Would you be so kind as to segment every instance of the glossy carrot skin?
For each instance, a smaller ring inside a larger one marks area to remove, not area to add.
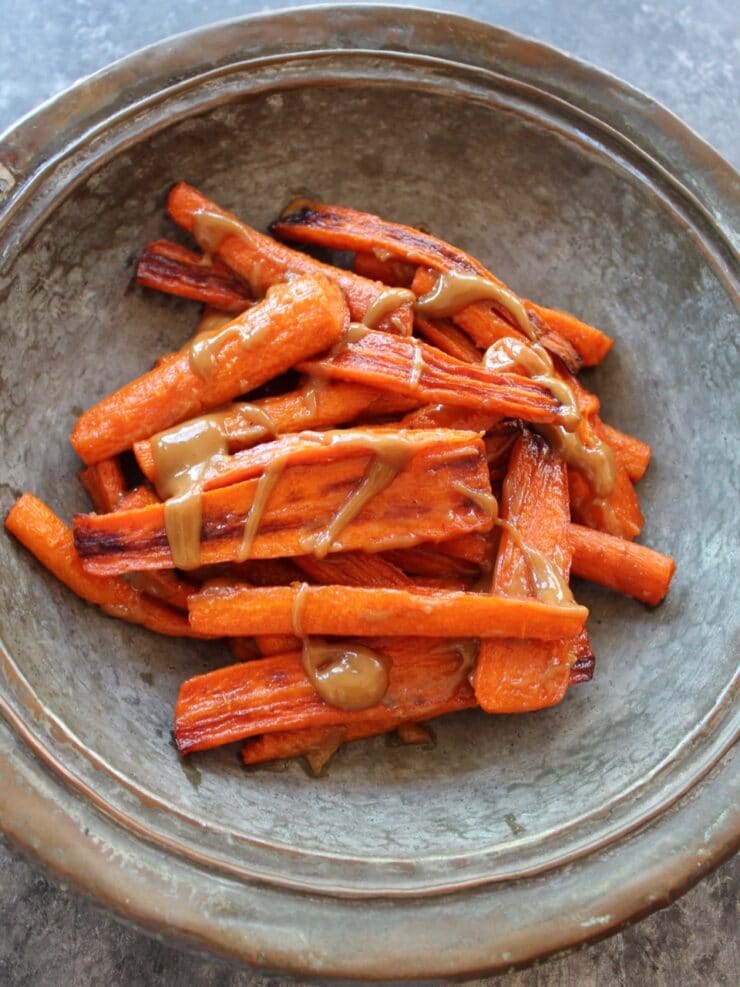
[[[386,288],[384,284],[364,278],[355,273],[324,264],[305,254],[291,249],[243,223],[240,236],[226,236],[218,247],[217,254],[233,271],[247,281],[256,295],[261,296],[269,286],[285,281],[286,277],[296,275],[322,275],[336,283],[342,290],[353,321],[361,322],[370,307]],[[168,200],[168,210],[173,221],[192,234],[195,214],[203,210],[234,218],[193,187],[180,182],[171,190]],[[412,309],[406,305],[381,321],[377,327],[385,331],[409,334],[412,326]]]
[[[248,349],[239,336],[230,337],[214,356],[214,373],[205,380],[191,368],[188,352],[183,352],[126,385],[85,412],[77,421],[71,439],[75,450],[86,463],[93,463],[129,448],[136,442],[194,416],[213,409],[275,377],[301,360],[330,346],[338,340],[347,323],[346,306],[336,286],[325,279],[302,278],[272,288],[263,302],[251,308],[231,324],[252,335],[255,341]]]
[[[312,583],[323,585],[339,585],[387,588],[414,589],[414,583],[402,570],[381,555],[358,551],[332,554],[320,559],[310,555],[296,557],[295,562]]]
[[[647,547],[573,523],[569,528],[569,539],[573,554],[572,570],[574,575],[613,589],[655,607],[667,594],[676,567],[673,559]]]
[[[414,320],[414,327],[417,335],[423,338],[429,343],[456,359],[475,364],[481,362],[483,354],[449,319],[431,319],[423,317],[417,313]]]
[[[81,483],[88,493],[97,512],[104,513],[116,510],[122,497],[126,492],[126,481],[119,461],[115,456],[80,470],[78,474]]]
[[[212,634],[218,628],[221,634],[232,636],[249,636],[256,633],[283,634],[293,632],[294,607],[299,592],[302,609],[301,626],[306,635],[376,636],[463,637],[510,637],[548,640],[573,637],[584,624],[588,611],[577,605],[554,606],[535,600],[450,591],[418,592],[396,589],[337,586],[279,587],[268,589],[216,585],[207,587],[189,600],[191,626],[201,633]]]
[[[570,543],[568,537],[569,511],[567,478],[565,466],[538,437],[526,433],[518,439],[513,451],[500,508],[501,516],[516,527],[525,545],[545,556],[556,567],[567,584],[571,558]],[[574,635],[556,634],[547,642],[508,640],[482,643],[474,676],[475,697],[485,711],[498,713],[524,712],[544,708],[560,702],[566,693],[570,679],[569,640]],[[524,592],[534,595],[528,561],[516,539],[505,528],[501,534],[493,581],[493,592],[520,596]]]
[[[429,345],[378,332],[368,332],[365,336],[344,348],[340,353],[302,362],[298,368],[315,376],[348,381],[412,397],[422,404],[440,403],[494,413],[501,417],[514,417],[537,423],[558,422],[562,414],[562,406],[543,384],[516,374],[501,374],[456,359]],[[415,368],[421,357],[420,371],[415,375]]]
[[[618,462],[623,466],[632,483],[636,483],[644,476],[650,461],[652,451],[650,445],[632,436],[622,432],[603,422],[599,417],[594,416],[594,427],[596,432],[612,449]]]
[[[359,416],[368,419],[398,414],[417,403],[412,399],[345,382],[326,382],[315,389],[311,398],[307,397],[305,390],[299,389],[275,396],[256,400],[253,405],[269,416],[277,436],[309,429],[321,429],[346,423]],[[249,448],[269,437],[261,424],[245,428],[240,412],[240,402],[235,402],[222,420],[230,454]],[[152,443],[149,438],[134,444],[134,452],[141,470],[151,482],[157,481]]]
[[[260,734],[342,724],[361,730],[377,726],[388,730],[389,724],[419,717],[428,718],[472,706],[476,703],[456,646],[441,641],[397,640],[373,641],[371,645],[390,659],[388,690],[381,704],[362,711],[349,712],[327,705],[318,695],[303,670],[300,652],[294,652],[217,670],[188,680],[181,687],[175,711],[175,735],[178,748],[182,753],[206,749]]]
[[[373,253],[357,253],[353,265],[355,273],[371,280],[380,281],[389,286],[409,288],[412,283],[415,271],[415,266],[391,259],[382,260]]]
[[[484,509],[471,500],[464,488],[484,493],[490,489],[481,440],[447,441],[440,431],[441,440],[421,449],[407,462],[390,484],[371,499],[335,540],[333,551],[357,549],[376,551],[489,529],[492,521]],[[284,468],[272,491],[259,528],[249,550],[249,558],[272,558],[307,554],[307,542],[324,531],[353,490],[362,482],[372,457],[367,454]],[[87,569],[100,575],[172,567],[173,563],[165,529],[163,505],[157,504],[139,510],[103,515],[77,515],[73,521],[77,548]],[[201,565],[239,561],[244,526],[260,480],[252,479],[208,491],[202,495]]]
[[[246,285],[224,264],[216,258],[208,262],[206,256],[165,240],[160,240],[147,245],[137,263],[136,280],[139,285],[182,297],[203,302],[227,312],[242,312],[252,304],[252,298]]]
[[[65,523],[41,501],[27,492],[15,503],[6,520],[6,527],[38,560],[47,569],[77,595],[87,601],[98,606],[109,615],[137,624],[166,635],[188,637],[209,637],[194,632],[183,615],[136,589],[121,577],[97,576],[85,570],[75,550],[72,533]]]

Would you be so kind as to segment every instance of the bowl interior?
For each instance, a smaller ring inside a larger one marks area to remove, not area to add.
[[[561,707],[522,717],[489,717],[471,712],[435,723],[435,750],[392,747],[382,738],[348,746],[321,780],[309,779],[297,763],[282,771],[243,771],[233,748],[180,760],[171,742],[172,710],[182,679],[230,660],[226,647],[165,640],[102,616],[57,585],[10,538],[0,538],[2,640],[35,693],[58,722],[63,735],[87,750],[110,802],[147,817],[164,832],[196,822],[222,859],[238,866],[252,843],[289,847],[297,854],[409,861],[409,882],[431,858],[463,858],[490,850],[516,854],[602,812],[672,759],[712,710],[732,674],[725,592],[733,577],[729,533],[735,506],[727,496],[729,427],[734,380],[723,355],[736,317],[723,284],[683,223],[647,184],[596,149],[492,103],[413,86],[276,88],[178,122],[112,159],[67,198],[19,257],[0,291],[4,345],[2,366],[3,512],[20,490],[33,490],[65,517],[89,507],[75,477],[78,464],[66,440],[75,416],[85,407],[150,366],[156,356],[180,344],[196,324],[197,306],[138,289],[131,283],[136,252],[152,238],[177,235],[164,215],[165,192],[178,179],[189,180],[260,228],[292,197],[304,193],[426,227],[471,251],[522,294],[573,311],[617,337],[613,353],[585,382],[601,395],[605,420],[652,443],[655,458],[639,490],[647,520],[643,541],[677,556],[678,570],[669,600],[655,612],[596,588],[578,585],[577,597],[593,609],[589,626],[598,660],[594,682],[573,689]]]

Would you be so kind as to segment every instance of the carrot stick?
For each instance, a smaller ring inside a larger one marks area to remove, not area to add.
[[[167,635],[189,637],[210,637],[193,631],[184,617],[167,606],[139,591],[122,578],[94,575],[86,571],[76,553],[71,530],[54,512],[32,494],[26,493],[17,500],[6,519],[6,528],[58,579],[81,598],[100,607],[107,614]]]
[[[233,657],[239,661],[251,661],[261,657],[262,654],[254,638],[242,638],[236,637],[228,639],[228,645]]]
[[[101,513],[106,513],[117,509],[119,503],[126,491],[126,483],[120,463],[116,456],[80,470],[78,474],[79,479],[91,498],[95,510]]]
[[[412,228],[386,221],[374,215],[340,207],[312,203],[290,216],[283,216],[270,226],[270,231],[280,238],[362,252],[383,251],[392,258],[442,272],[452,270],[476,275],[504,287],[502,282],[472,256],[444,241]],[[592,361],[606,354],[612,341],[598,330],[567,315],[525,302],[525,306],[543,330],[543,344],[549,347],[554,343],[560,357],[565,359],[566,353],[558,339],[580,354],[579,345],[584,351],[583,358]],[[486,309],[495,314],[497,310],[489,303],[474,303],[481,317]],[[477,344],[485,347],[495,340],[473,337]],[[507,320],[508,313],[504,311],[502,315]]]
[[[252,298],[246,285],[218,258],[208,259],[203,255],[165,240],[160,240],[147,245],[137,263],[136,280],[139,285],[182,297],[203,302],[228,312],[242,312],[252,304]]]
[[[488,535],[473,533],[441,541],[435,546],[440,552],[449,556],[454,559],[462,560],[480,565],[486,564],[490,558],[490,541]]]
[[[494,428],[501,420],[498,414],[491,412],[440,404],[427,405],[409,412],[401,419],[401,426],[405,428],[424,428],[431,429],[444,428],[463,429],[480,432],[487,432]]]
[[[233,229],[237,235],[224,235],[214,251],[234,272],[246,280],[257,296],[261,295],[270,286],[283,281],[290,275],[322,275],[339,285],[347,303],[352,320],[359,322],[363,320],[371,306],[387,288],[382,283],[369,280],[349,271],[322,263],[303,253],[293,250],[237,220],[191,186],[180,182],[171,190],[168,200],[168,210],[173,220],[187,232],[194,233],[195,215],[204,213],[227,218],[236,224]],[[412,327],[412,310],[406,304],[378,322],[378,329],[409,335]]]
[[[631,540],[639,535],[644,522],[638,498],[624,466],[617,460],[615,487],[606,498],[596,498],[582,474],[573,469],[568,469],[568,474],[572,519],[577,523],[600,530],[619,538]]]
[[[330,555],[322,559],[309,555],[296,557],[294,561],[301,570],[314,583],[324,585],[339,584],[349,586],[380,587],[406,589],[413,589],[414,583],[401,569],[380,555],[357,551]]]
[[[380,281],[389,286],[407,288],[411,286],[415,271],[414,266],[390,258],[384,260],[372,253],[358,253],[355,257],[353,269],[356,274],[371,280]]]
[[[644,476],[650,461],[652,451],[650,445],[634,437],[622,432],[603,422],[598,416],[594,416],[594,428],[599,437],[611,447],[617,460],[625,469],[632,483],[636,483]]]
[[[437,550],[437,546],[429,546],[421,545],[414,548],[399,549],[384,553],[384,558],[394,566],[410,576],[432,579],[439,578],[466,579],[475,578],[480,571],[476,564],[453,558]]]
[[[332,551],[359,549],[378,551],[490,528],[491,520],[484,506],[475,503],[470,496],[485,496],[490,487],[480,439],[459,441],[471,433],[436,433],[429,433],[430,445],[419,449],[385,488],[377,493],[334,539]],[[350,496],[363,483],[372,457],[366,454],[353,457],[285,468],[275,482],[246,557],[259,558],[305,555],[317,538],[324,534]],[[101,574],[172,567],[173,561],[165,530],[164,505],[158,504],[138,510],[104,515],[76,515],[74,522],[76,544],[87,570]],[[244,529],[260,480],[252,479],[202,493],[201,565],[238,561],[242,554]]]
[[[573,523],[569,528],[569,539],[573,553],[572,571],[574,575],[600,584],[654,606],[661,602],[667,594],[675,568],[675,560],[654,550],[596,530]]]
[[[212,352],[212,367],[204,378],[191,365],[191,353],[184,352],[171,362],[160,365],[96,404],[79,418],[72,435],[72,444],[83,460],[89,464],[118,453],[140,440],[198,414],[216,407],[276,376],[302,359],[318,352],[337,341],[346,324],[346,308],[335,285],[316,278],[301,278],[272,288],[263,302],[251,308],[222,331],[223,344]]]
[[[136,509],[147,506],[158,501],[159,499],[155,492],[149,487],[145,485],[140,485],[124,492],[119,501],[116,509],[119,511],[124,511]]]
[[[417,403],[412,399],[349,383],[337,382],[322,382],[311,390],[299,389],[280,395],[259,399],[252,404],[234,403],[217,415],[227,441],[229,452],[234,453],[263,441],[270,434],[264,424],[256,424],[249,416],[250,410],[256,408],[267,416],[276,435],[308,429],[325,428],[345,423],[361,415],[366,418],[388,416],[405,410]],[[157,482],[153,445],[149,438],[134,444],[134,452],[141,470],[151,482]]]
[[[301,628],[306,635],[374,636],[413,635],[421,637],[528,637],[545,640],[574,636],[582,626],[589,611],[577,605],[553,605],[534,600],[460,592],[421,593],[398,589],[333,586],[280,587],[269,589],[213,585],[206,587],[190,598],[190,618],[192,627],[200,632],[239,636],[260,633],[279,634],[290,633],[294,628],[293,619],[297,596],[302,607]]]
[[[301,650],[301,641],[294,634],[261,634],[254,637],[255,643],[260,653],[264,657],[279,654],[284,654],[289,651]]]
[[[449,320],[434,320],[424,317],[417,313],[414,320],[414,326],[419,336],[424,337],[428,342],[449,355],[457,359],[474,364],[481,362],[482,354],[472,342]]]
[[[580,633],[571,640],[569,650],[570,675],[569,680],[569,687],[592,680],[595,666],[595,656],[592,650],[587,630],[585,626]]]
[[[181,753],[207,749],[254,735],[335,725],[350,726],[353,731],[377,726],[387,730],[393,724],[417,718],[427,719],[446,713],[471,707],[475,702],[467,677],[467,667],[455,642],[409,639],[372,642],[375,649],[385,654],[390,660],[388,689],[381,704],[364,710],[351,712],[330,706],[321,699],[303,670],[300,651],[216,670],[186,681],[181,687],[175,711],[175,738]]]
[[[492,412],[502,417],[516,417],[535,422],[556,422],[562,417],[563,407],[543,384],[515,374],[500,374],[457,360],[426,344],[377,332],[369,332],[360,339],[351,343],[339,353],[303,362],[298,368],[316,376],[350,381],[413,397],[421,403],[440,403]]]
[[[528,553],[536,552],[549,561],[566,588],[571,557],[568,535],[569,510],[566,468],[561,460],[553,454],[542,440],[526,433],[516,441],[501,503],[501,517],[516,529],[519,535],[515,538],[507,527],[502,532],[493,580],[493,594],[534,596],[542,574],[537,572]],[[575,634],[553,634],[551,640],[544,642],[512,640],[482,642],[474,677],[475,695],[482,708],[489,712],[506,713],[521,712],[544,708],[562,701],[570,680],[569,641]],[[556,580],[550,590],[558,588]]]

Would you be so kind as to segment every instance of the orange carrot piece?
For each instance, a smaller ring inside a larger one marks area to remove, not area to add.
[[[489,535],[472,533],[466,535],[448,539],[441,541],[435,546],[438,551],[449,556],[454,559],[462,560],[484,566],[490,559],[491,552]]]
[[[251,661],[263,656],[254,638],[240,637],[228,638],[228,645],[233,657],[239,661]]]
[[[339,353],[300,363],[299,369],[317,376],[350,381],[416,398],[420,404],[440,402],[458,407],[489,411],[503,417],[512,417],[534,422],[556,422],[562,417],[562,405],[543,384],[520,375],[495,373],[480,365],[473,365],[455,359],[427,344],[378,332],[369,332],[360,339],[351,343]]]
[[[290,275],[322,275],[339,285],[347,303],[353,321],[362,321],[371,306],[387,288],[382,283],[366,279],[352,272],[322,263],[303,253],[293,250],[244,224],[186,183],[180,183],[171,190],[168,200],[168,210],[173,221],[192,234],[196,215],[203,212],[227,218],[238,225],[233,227],[238,235],[224,235],[215,252],[229,267],[248,282],[257,296],[261,295],[270,286],[283,281]],[[404,305],[378,323],[378,329],[410,335],[412,325],[412,311],[410,305]]]
[[[240,636],[258,633],[283,634],[293,631],[294,608],[301,603],[301,628],[306,635],[370,636],[413,635],[421,637],[497,637],[534,638],[547,641],[574,636],[584,624],[588,611],[577,604],[554,605],[535,600],[461,592],[410,592],[406,590],[341,586],[320,586],[260,588],[209,585],[190,598],[190,619],[192,627],[201,632]]]
[[[254,641],[262,656],[265,657],[277,654],[283,654],[289,651],[299,650],[301,647],[301,641],[293,634],[277,634],[273,635],[265,634],[255,636]]]
[[[413,455],[387,487],[371,498],[335,539],[332,551],[358,549],[378,551],[490,529],[491,520],[485,508],[470,498],[491,491],[480,439],[467,433],[444,432],[426,434],[431,442]],[[250,559],[305,555],[314,539],[324,533],[352,492],[362,484],[372,457],[368,454],[285,468],[277,479],[248,552]],[[138,510],[104,515],[76,515],[74,522],[76,544],[87,570],[101,574],[173,567],[173,563],[165,529],[163,505],[158,504]],[[201,566],[240,560],[244,527],[260,480],[251,479],[202,494]]]
[[[147,506],[158,501],[159,499],[154,491],[149,487],[145,485],[140,485],[127,491],[121,496],[116,509],[120,511],[132,510]]]
[[[139,285],[182,297],[203,302],[228,312],[242,312],[252,304],[252,298],[246,285],[219,258],[210,258],[164,239],[148,244],[137,263],[136,280]]]
[[[224,329],[223,345],[214,351],[212,372],[204,379],[191,366],[189,352],[182,352],[172,362],[160,365],[96,404],[79,418],[72,435],[72,444],[83,460],[89,463],[111,456],[164,429],[216,407],[280,374],[298,361],[318,352],[337,341],[345,327],[347,318],[346,307],[336,286],[322,278],[299,278],[291,282],[273,287],[264,300],[230,323],[234,330]]]
[[[351,586],[380,587],[406,589],[413,589],[414,583],[402,570],[380,555],[357,551],[329,555],[321,559],[309,555],[296,557],[294,562],[312,582],[320,585],[335,584]]]
[[[268,433],[264,425],[250,423],[246,412],[254,406],[269,417],[276,435],[308,429],[320,429],[346,423],[361,415],[366,418],[381,417],[405,411],[417,403],[412,399],[349,383],[337,382],[321,382],[308,394],[305,389],[298,389],[281,395],[259,399],[245,407],[240,401],[228,406],[220,419],[230,454],[246,449],[264,440]],[[149,438],[134,444],[134,452],[141,470],[149,480],[156,483],[157,479],[152,442]]]
[[[525,307],[533,309],[551,332],[556,333],[572,345],[579,355],[584,367],[598,366],[613,346],[613,339],[595,327],[583,322],[567,312],[544,307],[531,301],[525,300]]]
[[[76,553],[71,530],[50,508],[32,494],[26,493],[17,500],[6,519],[6,528],[58,579],[81,598],[100,607],[107,614],[167,635],[189,637],[211,637],[193,631],[186,618],[169,607],[139,591],[121,577],[97,576],[86,571]]]
[[[463,429],[479,432],[487,432],[496,427],[501,420],[500,415],[490,412],[467,408],[463,408],[442,404],[427,405],[407,413],[402,419],[400,425],[405,428],[425,428],[429,429],[444,428]]]
[[[637,495],[624,466],[617,460],[615,487],[606,498],[595,497],[584,477],[574,469],[569,469],[568,474],[572,521],[603,531],[616,537],[631,540],[638,536],[642,528],[644,521]]]
[[[421,545],[416,547],[396,550],[384,553],[384,558],[409,576],[425,578],[425,580],[438,578],[463,580],[474,579],[479,573],[479,565],[455,558],[438,550],[437,546]]]
[[[389,286],[409,288],[411,284],[416,270],[414,266],[390,258],[382,259],[372,253],[357,253],[353,265],[353,269],[356,274],[371,280],[380,281]]]
[[[576,524],[571,524],[569,528],[569,538],[573,553],[572,571],[575,575],[615,590],[654,606],[661,602],[667,594],[675,569],[675,560],[647,547]]]
[[[595,664],[595,656],[592,650],[588,633],[585,627],[570,643],[568,660],[570,665],[569,687],[592,680]]]
[[[91,498],[95,510],[101,513],[106,513],[117,509],[119,503],[126,491],[126,482],[118,458],[112,457],[80,470],[78,474],[79,479]]]
[[[501,517],[515,526],[525,546],[548,559],[567,586],[571,557],[568,535],[569,512],[566,468],[541,439],[525,433],[515,445],[501,503]],[[522,712],[544,708],[560,702],[566,693],[570,678],[569,641],[575,634],[553,634],[551,640],[543,642],[514,640],[482,642],[474,677],[476,699],[486,712],[507,713]],[[493,593],[516,596],[534,596],[534,578],[530,572],[530,563],[518,539],[512,536],[508,528],[503,528],[493,577]]]
[[[467,666],[455,642],[403,638],[371,642],[372,646],[390,659],[388,691],[380,704],[365,710],[350,712],[330,706],[319,697],[303,669],[299,651],[220,669],[188,680],[181,687],[175,711],[175,738],[181,753],[207,749],[256,735],[336,725],[349,726],[353,731],[377,725],[385,730],[406,720],[427,719],[475,705],[473,693],[467,679]]]
[[[414,325],[418,335],[424,337],[428,342],[449,355],[457,359],[474,364],[481,362],[482,354],[474,344],[449,320],[438,319],[434,320],[424,317],[417,313],[414,320]]]
[[[597,435],[611,447],[617,460],[625,469],[632,483],[637,483],[644,475],[649,464],[652,452],[650,445],[634,437],[622,432],[603,422],[598,416],[594,416],[593,424]]]

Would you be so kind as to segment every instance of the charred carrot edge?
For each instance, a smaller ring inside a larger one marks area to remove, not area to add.
[[[305,254],[287,247],[241,222],[240,236],[226,236],[219,245],[216,253],[229,267],[250,284],[256,295],[261,295],[270,286],[285,280],[288,275],[323,275],[341,288],[353,320],[361,322],[370,307],[386,288],[384,284],[361,277],[353,272],[322,263]],[[234,216],[222,209],[193,187],[180,182],[171,190],[168,200],[168,210],[173,221],[192,234],[196,214],[206,211],[236,220]],[[378,328],[391,333],[400,332],[406,336],[411,333],[413,316],[411,306],[405,305],[379,322]]]
[[[390,724],[418,718],[425,719],[475,705],[474,697],[466,675],[466,668],[456,646],[445,641],[402,638],[373,642],[373,646],[390,658],[388,689],[381,704],[362,711],[350,712],[326,705],[314,689],[302,667],[300,652],[294,652],[220,669],[188,680],[181,687],[175,711],[175,738],[181,753],[204,749],[262,734],[336,725],[350,726],[353,731],[379,725],[388,730]]]
[[[399,549],[384,553],[384,558],[407,575],[414,578],[414,581],[420,577],[427,579],[444,578],[461,580],[475,578],[479,572],[479,566],[440,552],[436,546],[421,545],[414,548]]]
[[[637,483],[644,475],[650,462],[652,451],[650,445],[632,436],[622,432],[603,422],[599,417],[595,416],[593,424],[597,435],[611,447],[617,460],[625,469],[632,483]]]
[[[571,551],[568,536],[569,512],[567,476],[564,464],[539,437],[525,433],[517,440],[512,455],[501,504],[501,517],[515,526],[526,545],[548,558],[567,584],[571,560]],[[570,640],[577,635],[578,631],[571,634],[553,634],[547,642],[510,640],[482,642],[474,677],[475,696],[484,710],[499,713],[523,712],[544,708],[560,702],[566,693],[570,678]],[[520,545],[505,528],[501,534],[493,581],[493,593],[519,593],[530,584],[527,559]]]
[[[581,525],[571,524],[569,528],[569,538],[573,553],[572,571],[575,575],[615,590],[653,606],[661,602],[667,594],[676,567],[673,559],[652,549]]]
[[[421,593],[398,589],[333,586],[280,587],[264,589],[215,585],[205,588],[190,598],[190,622],[195,630],[208,634],[217,632],[229,636],[249,636],[257,633],[286,634],[294,631],[294,608],[300,604],[302,609],[301,628],[306,635],[457,637],[509,637],[548,640],[572,637],[581,629],[589,611],[578,605],[554,606],[534,600],[460,592]]]
[[[225,265],[217,259],[206,265],[204,256],[165,240],[160,240],[150,244],[145,248],[137,264],[136,280],[139,285],[166,293],[202,302],[228,312],[241,312],[251,304],[252,300],[246,285]]]
[[[338,584],[350,586],[379,587],[407,589],[413,589],[413,582],[401,569],[380,555],[357,551],[331,555],[321,559],[311,556],[300,556],[295,558],[295,563],[312,582],[324,585]]]
[[[393,259],[392,258],[383,260],[372,253],[357,253],[354,260],[353,269],[355,273],[365,278],[376,281],[380,281],[389,286],[407,288],[411,286],[415,271],[415,267]]]
[[[571,314],[563,311],[547,308],[529,300],[525,300],[525,306],[533,309],[551,331],[557,334],[570,343],[580,356],[583,366],[590,367],[598,365],[613,347],[613,339],[597,328],[578,319]]]
[[[101,401],[79,417],[71,437],[75,450],[88,464],[113,455],[154,434],[191,417],[214,408],[276,376],[299,361],[326,348],[338,340],[347,323],[346,307],[336,286],[324,279],[300,278],[272,288],[263,302],[249,309],[230,324],[241,330],[224,338],[224,343],[214,354],[213,373],[205,380],[191,368],[188,352],[182,352],[173,361],[155,368]],[[243,334],[251,336],[250,346],[245,346]]]
[[[578,684],[590,681],[593,676],[596,658],[592,649],[588,633],[585,627],[570,643],[568,660],[570,665],[569,687]]]
[[[91,574],[84,569],[75,550],[71,530],[52,510],[32,494],[26,493],[17,500],[6,519],[6,527],[40,563],[79,597],[98,606],[109,615],[150,629],[165,635],[188,637],[211,637],[194,631],[184,617],[167,606],[139,591],[120,577],[102,577]]]
[[[481,441],[476,435],[471,442],[441,441],[414,454],[387,487],[376,494],[335,540],[333,551],[358,549],[380,551],[423,541],[437,540],[491,528],[491,517],[469,494],[491,492]],[[361,484],[372,456],[368,455],[309,465],[289,466],[280,474],[269,498],[257,532],[248,553],[251,559],[305,555],[312,538],[324,532],[351,492]],[[173,563],[165,529],[163,505],[159,504],[137,510],[106,515],[77,515],[73,521],[77,548],[88,571],[105,574],[173,567]],[[239,560],[246,520],[259,480],[251,479],[202,494],[201,566]]]
[[[474,364],[481,362],[482,354],[474,344],[448,320],[434,320],[426,318],[417,314],[414,320],[414,326],[419,336],[424,337],[428,342],[449,355],[457,359]]]
[[[289,651],[301,650],[301,641],[294,634],[262,634],[254,636],[254,642],[260,653],[264,657],[280,654],[284,654]]]
[[[543,384],[520,375],[495,373],[480,365],[474,365],[458,360],[427,344],[377,332],[369,332],[360,339],[344,348],[340,353],[302,362],[298,369],[316,376],[352,381],[416,398],[420,404],[439,402],[455,406],[493,412],[502,417],[511,417],[539,423],[559,421],[563,408]]]
[[[313,389],[310,399],[303,388],[280,395],[256,400],[253,404],[271,419],[276,435],[304,430],[330,427],[346,423],[360,415],[364,417],[384,416],[405,411],[418,403],[412,398],[384,393],[374,389],[350,383],[328,382]],[[245,428],[241,402],[232,404],[223,418],[223,428],[231,454],[250,447],[266,437],[264,427],[258,424]],[[134,452],[142,472],[152,483],[157,480],[152,442],[148,438],[134,444]]]
[[[127,491],[121,496],[116,509],[119,511],[125,511],[137,509],[147,506],[158,501],[159,499],[153,490],[149,487],[145,485],[140,485]]]
[[[475,274],[493,281],[500,285],[504,284],[473,257],[445,241],[401,224],[389,222],[371,214],[329,205],[312,204],[291,215],[282,217],[270,226],[270,231],[281,238],[364,252],[381,250],[398,260],[439,271],[452,270]],[[545,323],[550,337],[565,337],[565,341],[577,351],[580,344],[584,349],[586,359],[592,359],[606,347],[607,352],[611,342],[603,333],[568,315],[531,305],[537,317]],[[559,325],[551,324],[548,315],[557,323],[559,315]]]
[[[119,503],[126,491],[126,483],[120,463],[116,456],[102,461],[79,471],[78,476],[83,486],[88,493],[96,511],[106,513],[117,509]]]

